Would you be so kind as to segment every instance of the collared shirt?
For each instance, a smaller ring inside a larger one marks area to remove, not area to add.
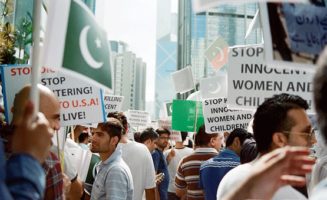
[[[205,199],[208,200],[212,199],[216,199],[217,187],[218,189],[219,184],[222,179],[230,170],[234,168],[240,164],[240,159],[238,155],[233,151],[228,149],[225,149],[216,156],[206,161],[201,164],[200,173],[200,187],[204,189],[205,195]]]
[[[97,165],[97,175],[96,175],[91,194],[91,200],[132,200],[133,196],[133,181],[132,176],[130,170],[125,162],[123,161],[120,147],[117,147],[113,154],[105,161],[101,162]]]
[[[204,199],[204,194],[203,190],[199,187],[199,173],[200,167],[203,161],[205,161],[217,155],[219,153],[213,148],[197,148],[192,154],[183,158],[180,163],[177,172],[175,180],[175,184],[176,188],[181,189],[187,189],[187,199],[189,200],[200,199]]]
[[[168,200],[168,194],[169,176],[168,167],[166,161],[166,160],[162,152],[158,149],[157,149],[152,153],[152,157],[154,165],[155,171],[158,173],[156,174],[163,173],[164,173],[164,179],[160,182],[158,190],[159,190],[160,200]]]
[[[46,174],[46,187],[45,196],[47,200],[49,199],[60,200],[64,199],[63,180],[63,178],[61,166],[57,156],[54,153],[50,152],[50,153],[42,167],[43,167]]]

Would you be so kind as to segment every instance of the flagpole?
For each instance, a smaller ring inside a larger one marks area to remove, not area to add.
[[[40,74],[40,28],[41,10],[41,6],[42,0],[34,0],[33,11],[33,38],[32,59],[31,64],[32,68],[31,87],[30,100],[34,103],[35,107],[34,112],[34,116],[39,110],[39,92],[37,86],[39,82]]]

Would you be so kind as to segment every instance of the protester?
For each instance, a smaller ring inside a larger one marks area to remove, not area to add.
[[[156,131],[152,128],[147,128],[141,133],[140,138],[140,142],[144,144],[148,149],[151,154],[157,147],[157,145],[156,144],[159,137],[159,136]],[[152,160],[152,164],[153,166],[153,162]]]
[[[81,148],[85,150],[88,150],[89,149],[88,145],[89,141],[89,136],[87,132],[83,132],[79,135],[78,139],[78,143]]]
[[[241,164],[249,163],[250,162],[254,160],[258,155],[257,147],[256,146],[256,142],[253,137],[251,137],[246,139],[243,143],[240,154],[240,160]]]
[[[181,137],[182,141],[176,141],[176,143],[175,147],[165,151],[164,154],[165,157],[168,165],[169,178],[168,193],[168,199],[171,200],[179,200],[179,198],[176,194],[175,183],[175,178],[178,166],[179,163],[182,158],[189,155],[193,152],[193,148],[185,147],[183,144],[187,137],[188,133],[189,132],[185,132],[181,131]]]
[[[310,121],[305,111],[308,107],[307,102],[299,96],[286,94],[279,94],[267,99],[258,107],[253,119],[253,131],[254,137],[257,143],[257,149],[261,156],[272,151],[272,150],[283,147],[287,145],[309,147],[312,145],[312,129]],[[253,162],[251,163],[244,164],[235,168],[225,175],[218,188],[217,195],[217,199],[221,199],[229,190],[232,187],[248,176],[253,169]],[[290,186],[286,185],[278,190],[272,199],[306,199],[305,196]]]
[[[158,175],[162,173],[163,175],[163,179],[160,183],[159,182],[157,187],[159,192],[160,198],[160,200],[168,200],[168,192],[169,178],[169,174],[166,160],[163,154],[164,149],[169,145],[169,141],[170,131],[167,129],[163,128],[159,128],[155,131],[159,134],[159,138],[156,142],[156,144],[157,148],[152,152],[152,157],[156,174]]]
[[[147,148],[143,145],[137,142],[131,141],[129,140],[127,135],[128,129],[128,122],[126,116],[121,112],[116,112],[114,113],[109,113],[107,117],[113,117],[117,119],[122,123],[123,127],[123,134],[118,145],[122,150],[122,157],[123,159],[129,167],[133,178],[134,188],[134,194],[133,199],[136,200],[141,199],[144,194],[147,200],[155,200],[155,186],[156,188],[155,179],[155,171],[151,155]]]
[[[195,136],[195,151],[190,155],[185,157],[180,161],[175,179],[176,195],[182,199],[187,198],[188,200],[199,199],[204,199],[204,194],[203,190],[199,186],[199,172],[201,163],[217,155],[219,150],[220,150],[223,138],[223,134],[214,133],[210,134],[205,132],[205,127],[203,124],[199,129]]]
[[[54,199],[65,199],[64,195],[66,192],[66,196],[70,198],[80,198],[82,194],[82,189],[83,189],[81,181],[77,177],[77,172],[73,173],[67,173],[64,175],[62,172],[61,166],[58,157],[52,152],[50,152],[46,160],[42,165],[46,173],[46,184],[45,199],[49,200]],[[50,89],[42,85],[38,84],[38,88],[40,95],[40,100],[39,109],[44,115],[49,122],[51,128],[56,131],[60,129],[60,108],[58,99]],[[31,89],[30,85],[24,87],[16,94],[12,110],[13,114],[12,124],[14,127],[22,121],[22,117],[24,106],[28,100]],[[70,179],[64,182],[64,178]],[[65,175],[69,175],[69,177],[65,176]]]
[[[21,121],[17,124],[13,134],[12,145],[12,156],[6,161],[4,156],[2,139],[0,139],[0,199],[8,200],[13,199],[40,200],[44,199],[45,181],[45,173],[41,165],[49,154],[51,143],[51,138],[53,135],[53,129],[51,129],[48,122],[42,113],[38,113],[36,117],[33,117],[34,106],[31,102],[27,102],[23,110]]]
[[[97,128],[92,130],[92,138],[91,151],[94,153],[99,153],[101,160],[97,167],[97,174],[94,181],[91,194],[91,199],[95,200],[116,199],[121,199],[128,200],[133,199],[133,179],[129,168],[122,158],[121,148],[117,147],[122,134],[123,128],[119,120],[112,118],[108,118],[107,122],[98,124]]]
[[[252,165],[252,169],[249,175],[229,189],[221,199],[226,200],[256,199],[272,199],[278,189],[286,185],[301,186],[305,185],[306,181],[304,175],[310,172],[315,161],[308,156],[310,152],[308,148],[300,147],[291,147],[287,146],[285,147],[276,149],[271,152],[264,155]],[[286,199],[299,199],[294,196],[289,198],[283,198]],[[325,195],[321,200],[326,198]]]
[[[202,163],[200,169],[200,186],[204,191],[206,200],[216,199],[217,190],[220,182],[227,172],[234,168],[240,164],[240,154],[244,141],[251,136],[246,130],[239,128],[235,128],[228,136],[226,142],[226,148],[222,151],[216,156]]]

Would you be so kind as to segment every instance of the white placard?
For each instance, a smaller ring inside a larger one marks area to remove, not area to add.
[[[194,83],[191,67],[189,66],[182,69],[171,74],[173,82],[173,83],[176,93],[184,93],[194,89]]]
[[[149,113],[145,111],[135,110],[128,110],[127,116],[129,125],[135,128],[140,127],[146,127],[150,121],[149,120]]]
[[[285,67],[286,68],[273,68],[267,67],[264,61],[264,50],[263,45],[249,45],[245,46],[236,46],[230,48],[228,74],[228,107],[232,109],[247,109],[254,110],[267,98],[271,97],[276,94],[287,93],[301,96],[304,99],[309,103],[309,113],[314,113],[313,98],[312,92],[313,88],[312,80],[314,75],[312,71],[297,70]]]
[[[237,128],[242,128],[246,130],[250,121],[252,118],[252,111],[236,110],[231,110],[227,108],[227,98],[214,98],[212,99],[206,99],[202,101],[203,108],[203,112],[206,130],[206,132],[211,133],[217,133],[230,132]]]
[[[107,114],[111,112],[119,112],[121,111],[122,103],[123,105],[124,98],[123,96],[111,95],[104,95],[104,106],[106,113]]]
[[[61,126],[65,126],[90,123],[101,122],[105,121],[105,116],[103,99],[102,95],[103,93],[101,89],[89,84],[89,82],[84,79],[66,74],[66,71],[59,68],[55,69],[41,67],[41,77],[40,84],[41,84],[51,89],[58,98],[60,105],[60,122]],[[11,121],[12,117],[10,110],[12,108],[15,95],[21,88],[30,83],[31,71],[31,67],[27,66],[2,66],[1,72],[4,89],[5,112],[7,121]]]

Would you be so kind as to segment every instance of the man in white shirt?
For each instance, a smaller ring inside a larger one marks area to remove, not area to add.
[[[306,109],[308,109],[308,105],[306,101],[299,96],[286,94],[281,94],[265,100],[258,108],[254,116],[253,129],[254,137],[257,143],[258,152],[259,152],[261,156],[274,150],[288,145],[291,146],[297,146],[310,147],[312,144],[312,137],[313,133],[310,121],[306,113]],[[228,191],[232,187],[241,181],[250,174],[253,163],[249,163],[239,166],[230,171],[222,180],[218,188],[217,195],[217,199],[221,199]],[[273,197],[273,199],[306,199],[306,197],[290,186],[284,186],[277,191]]]

